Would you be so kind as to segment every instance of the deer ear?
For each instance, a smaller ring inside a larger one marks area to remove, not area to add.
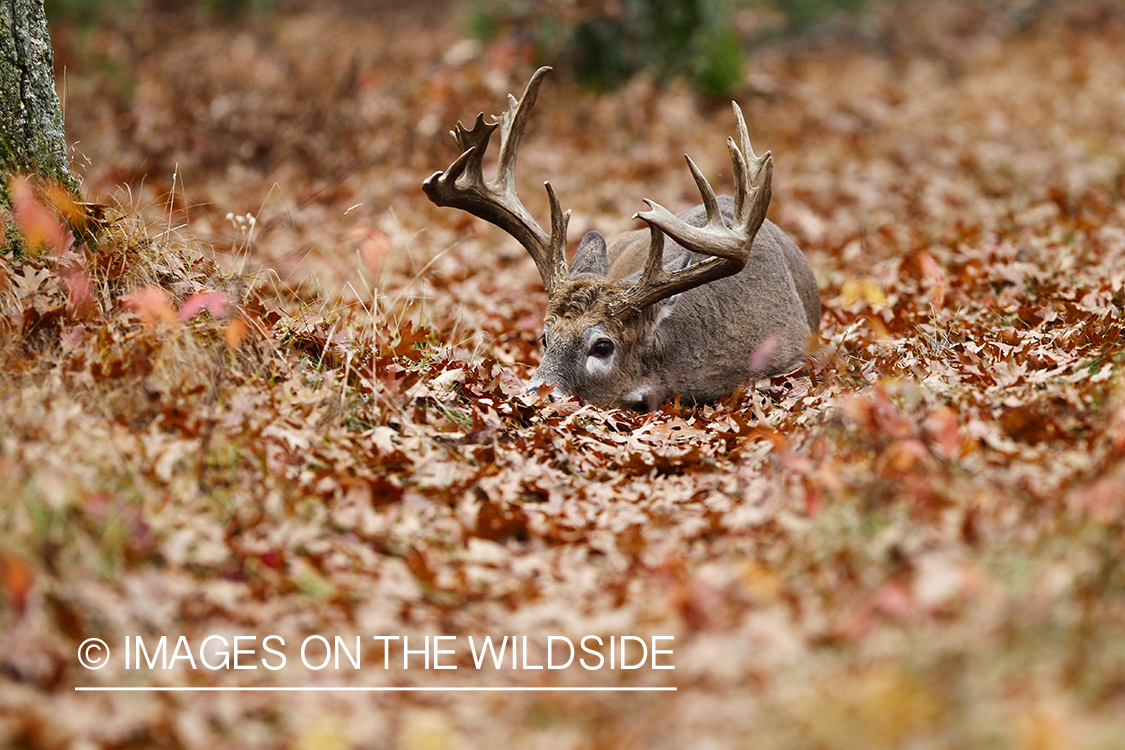
[[[681,295],[682,294],[676,294],[664,301],[657,316],[654,326],[654,330],[660,327],[666,320],[670,318]]]
[[[574,278],[580,275],[589,275],[606,276],[608,272],[607,245],[603,235],[596,231],[590,231],[584,236],[577,249],[570,268],[570,278]]]

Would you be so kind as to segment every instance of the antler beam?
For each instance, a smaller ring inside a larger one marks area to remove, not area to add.
[[[501,228],[523,245],[535,262],[549,297],[567,276],[566,237],[570,211],[562,211],[557,197],[550,183],[545,183],[551,210],[551,233],[545,232],[521,203],[516,192],[514,174],[519,144],[539,91],[541,81],[552,68],[542,67],[534,73],[519,101],[509,94],[509,107],[505,112],[487,122],[483,113],[479,114],[471,131],[460,122],[451,133],[462,152],[446,171],[437,171],[423,183],[423,191],[435,205],[459,208]],[[499,126],[500,132],[499,164],[494,180],[486,181],[483,176],[482,160],[492,134]]]
[[[745,265],[755,236],[763,223],[771,196],[772,156],[768,150],[759,158],[753,152],[742,112],[736,103],[732,102],[737,124],[738,141],[728,137],[727,145],[731,155],[735,180],[735,195],[733,219],[729,228],[723,218],[714,191],[690,157],[684,156],[702,197],[707,222],[701,227],[693,226],[653,201],[645,199],[651,210],[634,215],[649,224],[651,235],[649,255],[643,272],[636,285],[626,292],[619,304],[623,310],[639,311],[660,300],[739,272]],[[665,233],[688,250],[713,256],[670,274],[663,269],[663,247]]]

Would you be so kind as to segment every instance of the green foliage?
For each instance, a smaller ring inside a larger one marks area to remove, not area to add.
[[[85,27],[93,26],[106,19],[130,11],[136,5],[136,0],[45,0],[44,7],[50,25],[58,23],[67,23]]]
[[[0,175],[0,256],[7,255],[15,255],[21,250],[18,240],[18,233],[13,231],[14,225],[11,210],[11,202],[7,186],[6,175]]]
[[[492,40],[501,32],[500,15],[496,10],[493,3],[476,2],[467,17],[466,26],[469,34],[475,38],[483,40]]]
[[[137,0],[45,0],[45,10],[50,24],[63,23],[85,28],[93,27],[111,20],[120,20],[140,5],[170,10],[187,9],[207,11],[220,17],[231,19],[240,18],[253,13],[271,13],[277,10],[277,0],[190,0],[182,2],[151,0],[142,3]]]
[[[204,0],[201,4],[211,11],[228,18],[237,18],[256,13],[273,13],[276,9],[276,0]]]
[[[839,13],[861,12],[871,0],[621,0],[584,9],[564,2],[531,3],[524,0],[475,0],[467,20],[468,31],[477,38],[490,41],[502,35],[534,43],[540,63],[553,65],[569,72],[576,80],[596,89],[613,89],[644,70],[659,81],[685,77],[694,89],[713,97],[727,98],[742,80],[744,64],[744,41],[733,24],[734,11],[746,8],[770,9],[780,15],[785,31],[799,33],[823,23]]]
[[[787,18],[790,28],[800,30],[809,28],[827,20],[832,16],[840,12],[851,13],[860,12],[871,0],[772,0],[772,5]]]
[[[704,38],[705,48],[709,53],[695,58],[700,64],[692,74],[692,79],[696,88],[712,96],[725,96],[741,81],[743,69],[743,57],[741,44],[738,36],[732,28],[727,27],[715,30],[714,34]]]
[[[731,23],[734,4],[729,0],[627,0],[594,10],[567,14],[562,6],[550,3],[530,9],[524,3],[502,0],[479,2],[468,20],[471,33],[488,40],[509,27],[516,26],[515,37],[532,36],[542,62],[566,69],[578,80],[592,87],[605,89],[617,87],[642,70],[662,81],[684,76],[694,88],[711,96],[726,96],[742,79],[743,55],[741,42]]]

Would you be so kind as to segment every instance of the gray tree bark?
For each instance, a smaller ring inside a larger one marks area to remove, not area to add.
[[[69,168],[59,99],[55,89],[52,49],[48,32],[43,0],[0,0],[0,173],[4,178],[13,173],[37,173],[66,187],[77,194],[78,186]]]

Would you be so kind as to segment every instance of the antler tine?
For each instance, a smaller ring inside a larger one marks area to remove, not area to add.
[[[645,199],[651,210],[634,215],[649,224],[652,235],[649,254],[641,279],[623,296],[620,307],[637,312],[658,301],[738,272],[743,268],[749,256],[754,238],[764,219],[771,195],[772,157],[768,150],[761,158],[753,155],[742,111],[734,104],[738,140],[728,139],[735,179],[735,203],[733,220],[729,228],[725,223],[713,190],[694,162],[687,156],[687,163],[702,197],[707,219],[703,226],[693,226],[655,202]],[[664,272],[662,265],[664,233],[668,235],[685,248],[711,257],[672,273]]]
[[[626,292],[620,304],[621,309],[638,311],[655,302],[711,280],[718,266],[732,262],[725,258],[712,257],[670,275],[663,267],[663,250],[665,235],[654,223],[650,223],[650,244],[648,257],[640,278],[635,286]],[[656,208],[661,208],[650,201],[645,201]],[[637,213],[633,218],[643,218]]]
[[[685,153],[685,159],[687,163],[698,188],[705,208],[707,220],[707,226],[725,226],[714,191],[691,158]]]
[[[452,134],[462,153],[445,172],[437,171],[423,183],[423,190],[435,205],[460,208],[503,229],[523,245],[535,262],[549,296],[566,276],[566,233],[570,212],[563,212],[553,189],[546,185],[552,213],[551,234],[545,232],[521,203],[516,192],[514,174],[519,144],[537,97],[542,80],[552,68],[542,67],[534,73],[519,101],[509,94],[509,108],[490,122],[479,114],[471,130],[459,122]],[[483,176],[483,158],[492,134],[497,128],[501,129],[499,162],[495,178],[487,182]]]
[[[663,268],[663,256],[664,234],[655,226],[650,224],[650,245],[648,257],[639,282],[642,287],[655,285],[668,278]]]
[[[484,120],[484,113],[479,113],[473,127],[470,131],[459,120],[454,130],[449,132],[463,153],[450,167],[447,172],[452,179],[459,177],[462,171],[466,171],[468,180],[474,183],[483,182],[483,172],[482,165],[483,157],[493,132],[497,128],[497,123],[489,123]],[[455,169],[464,157],[464,168]]]
[[[539,265],[539,260],[535,259],[549,296],[552,295],[558,282],[567,277],[568,269],[565,253],[568,225],[571,214],[571,210],[562,211],[558,198],[550,182],[545,182],[544,186],[548,196],[552,220],[551,244],[545,262],[549,272],[544,274],[544,266]],[[548,277],[552,279],[552,283],[548,284]]]
[[[552,68],[544,66],[538,69],[529,81],[521,98],[517,100],[512,94],[508,95],[508,109],[495,119],[495,123],[500,125],[501,130],[499,164],[496,182],[507,188],[514,189],[514,167],[520,143],[528,120],[537,98],[542,80]]]
[[[520,140],[523,136],[523,129],[527,126],[535,100],[539,98],[539,88],[544,79],[551,70],[549,66],[543,66],[531,75],[531,79],[523,90],[523,96],[518,99],[507,93],[507,108],[494,120],[499,126],[499,167],[496,173],[496,183],[502,183],[506,187],[514,187],[513,181],[515,176],[515,156],[520,150]]]
[[[735,115],[738,140],[728,137],[728,149],[731,155],[735,173],[735,202],[734,221],[735,225],[748,223],[755,219],[748,212],[753,207],[760,204],[763,218],[771,197],[772,167],[772,154],[768,150],[760,157],[756,156],[752,148],[743,114],[737,102],[732,101],[732,107]],[[754,188],[765,195],[750,195],[748,188]],[[760,179],[763,169],[767,171],[766,179]]]

